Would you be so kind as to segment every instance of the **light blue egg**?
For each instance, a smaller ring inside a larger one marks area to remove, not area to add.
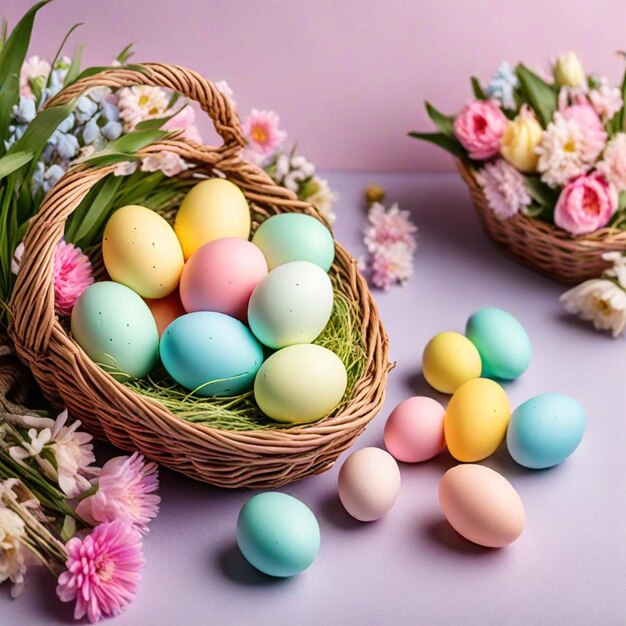
[[[159,341],[156,323],[148,307],[142,298],[128,287],[111,281],[93,283],[79,297],[72,311],[71,320],[71,328],[72,336],[90,358],[117,378],[123,379],[129,376],[140,378],[148,374],[158,360],[158,347]]]
[[[238,320],[222,313],[201,311],[187,314],[175,319],[165,330],[161,338],[160,349],[161,359],[166,370],[174,380],[184,387],[203,397],[239,395],[251,389],[257,372],[263,361],[263,350],[260,344],[245,325]]]
[[[332,235],[326,226],[317,219],[309,215],[294,213],[285,213],[278,215],[272,216],[261,224],[253,236],[252,241],[264,254],[270,271],[280,265],[294,261],[308,261],[321,267],[325,271],[329,270],[334,259],[335,249]]]
[[[479,310],[470,317],[466,325],[465,334],[476,347],[481,357],[483,378],[493,378],[503,380],[512,380],[518,377],[526,371],[530,364],[532,353],[531,343],[526,331],[520,322],[512,315],[506,311],[493,307],[487,307]]]
[[[519,464],[532,469],[548,468],[562,463],[578,446],[585,432],[586,418],[584,409],[578,401],[566,395],[554,393],[545,393],[536,396],[523,403],[512,413],[507,432],[507,447],[513,459]]]
[[[248,562],[263,573],[277,577],[291,577],[303,571],[311,565],[319,552],[320,544],[320,530],[316,517],[306,505],[297,499],[284,493],[268,492],[256,495],[249,499],[241,509],[237,523],[237,543],[242,553]]]

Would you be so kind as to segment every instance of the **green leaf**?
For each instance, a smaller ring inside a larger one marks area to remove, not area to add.
[[[51,66],[53,69],[62,52],[63,48],[71,34],[79,27],[83,25],[83,23],[76,23],[71,27],[65,35],[56,53],[51,62]],[[46,87],[50,87],[52,76],[52,70],[47,77]],[[67,82],[63,83],[67,85]]]
[[[470,80],[471,80],[472,89],[475,97],[480,100],[485,100],[489,98],[486,93],[483,89],[477,77],[472,76]]]
[[[626,191],[624,191],[619,194],[618,201],[618,207],[617,212],[623,211],[626,207]]]
[[[134,44],[132,43],[126,46],[117,56],[116,61],[123,65],[126,63],[126,62],[134,53],[132,49]]]
[[[515,70],[520,82],[520,88],[529,104],[537,114],[544,127],[549,124],[557,108],[558,96],[556,92],[552,87],[536,74],[520,63]]]
[[[428,115],[440,132],[447,137],[454,137],[453,126],[453,119],[450,117],[443,114],[428,102],[425,103],[425,104]]]
[[[75,81],[76,77],[79,75],[83,49],[83,45],[81,43],[77,48],[73,56],[69,67],[64,80],[64,85],[67,85]]]
[[[140,159],[132,154],[117,152],[108,152],[103,150],[90,157],[86,157],[81,159],[77,159],[74,163],[78,163],[87,164],[93,166],[102,166],[125,162],[128,161],[135,161]]]
[[[164,124],[175,116],[179,112],[177,111],[176,113],[165,117],[146,120],[140,122],[136,125],[134,130],[140,131],[149,130],[157,130],[161,128]]]
[[[3,18],[1,23],[0,32],[0,50],[3,48],[7,39],[8,28],[8,24],[7,19]]]
[[[34,154],[31,152],[15,152],[0,158],[0,180],[19,169],[33,158]]]
[[[526,185],[529,193],[533,200],[542,207],[544,207],[552,209],[555,205],[558,198],[558,191],[552,189],[535,176],[526,176]]]
[[[75,241],[79,247],[84,247],[87,242],[81,241],[85,238],[93,231],[98,231],[108,217],[116,194],[124,178],[110,175],[105,180],[102,186],[90,205],[88,211],[81,222],[74,237]]]
[[[432,143],[451,153],[456,157],[466,159],[467,155],[458,141],[441,133],[433,133],[412,132],[408,133],[411,137]]]
[[[94,157],[112,152],[132,154],[145,147],[168,136],[171,132],[157,129],[151,129],[149,130],[135,130],[127,134],[108,144],[105,149],[95,154]]]
[[[107,71],[112,70],[119,70],[119,67],[111,66],[93,66],[95,67],[90,67],[82,71],[76,78],[73,82],[77,82],[82,79]],[[136,71],[147,75],[149,74],[149,70],[143,66],[139,65],[128,65],[124,66],[125,71],[126,70]]]
[[[74,100],[64,105],[54,106],[40,112],[32,121],[22,136],[12,147],[10,153],[22,151],[29,151],[35,153],[43,149],[54,131],[72,112],[75,106]]]
[[[17,103],[19,96],[19,75],[13,74],[4,82],[0,88],[0,157],[6,153],[4,141],[8,138],[8,128],[11,118],[13,106]]]

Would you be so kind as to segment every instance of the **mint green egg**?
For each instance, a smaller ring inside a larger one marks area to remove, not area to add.
[[[157,362],[159,339],[156,323],[147,305],[142,298],[128,287],[111,281],[93,283],[79,297],[72,311],[71,322],[72,336],[91,360],[120,379],[125,375],[140,378],[148,374]]]
[[[265,257],[270,271],[280,265],[294,261],[306,261],[316,264],[327,272],[333,263],[335,251],[333,238],[327,227],[317,219],[308,215],[296,213],[286,213],[272,216],[260,225],[252,239],[252,243],[261,249]]]
[[[250,564],[265,574],[277,577],[291,577],[303,571],[311,565],[317,556],[320,546],[320,530],[316,517],[306,505],[294,497],[278,492],[266,492],[254,496],[245,503],[240,512],[237,523],[237,543],[243,555]]]

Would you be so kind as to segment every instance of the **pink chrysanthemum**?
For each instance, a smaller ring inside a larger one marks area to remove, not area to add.
[[[502,158],[494,162],[486,164],[478,173],[477,179],[482,188],[488,203],[498,219],[508,219],[531,204],[531,198],[528,192],[523,175]]]
[[[395,283],[403,284],[413,275],[413,251],[404,243],[399,241],[379,249],[372,255],[372,270],[371,279],[373,285],[386,291]]]
[[[76,246],[61,240],[57,245],[54,262],[54,275],[55,309],[60,316],[69,316],[76,301],[86,288],[94,282],[91,264],[88,257]]]
[[[245,153],[246,158],[256,162],[260,162],[275,153],[281,145],[287,136],[286,132],[279,128],[279,117],[274,111],[260,111],[256,109],[252,109],[251,113],[244,119],[242,126],[243,133],[248,143]]]
[[[418,228],[411,222],[409,212],[400,210],[397,204],[392,205],[388,210],[381,203],[374,203],[368,211],[368,223],[364,232],[364,242],[369,252],[374,253],[396,243],[403,243],[410,251],[414,251],[416,247],[415,234]]]
[[[94,482],[97,486],[96,493],[82,500],[76,510],[83,519],[93,524],[121,519],[131,524],[142,533],[146,533],[148,529],[147,524],[158,515],[160,499],[156,492],[159,486],[157,464],[150,462],[146,462],[143,456],[136,452],[131,456],[123,456],[114,458],[105,463],[98,477]]]
[[[93,623],[105,617],[118,615],[134,598],[141,578],[140,573],[144,565],[144,560],[140,535],[130,526],[119,519],[96,527],[91,533],[82,539],[77,537],[70,539],[66,545],[68,556],[66,563],[67,570],[58,577],[57,596],[64,602],[76,601],[74,616],[76,620],[86,616]]]

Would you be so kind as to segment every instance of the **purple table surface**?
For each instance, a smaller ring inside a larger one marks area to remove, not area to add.
[[[524,377],[506,386],[513,407],[537,393],[555,391],[574,395],[588,410],[588,428],[579,450],[560,467],[537,472],[518,467],[503,448],[484,463],[504,474],[518,490],[526,507],[527,527],[518,542],[503,550],[482,549],[461,539],[444,521],[437,502],[437,485],[444,471],[456,462],[446,453],[427,463],[402,466],[402,489],[393,510],[378,523],[360,524],[346,514],[337,499],[336,482],[339,465],[323,475],[306,479],[283,489],[308,504],[320,520],[322,548],[314,565],[303,574],[288,580],[271,579],[253,570],[243,559],[235,545],[235,526],[239,509],[252,493],[215,489],[162,469],[161,512],[145,541],[147,567],[139,594],[129,610],[110,622],[118,626],[290,624],[361,625],[393,624],[536,625],[626,624],[626,559],[625,432],[626,428],[625,339],[615,340],[564,314],[557,300],[564,287],[512,262],[488,242],[471,207],[467,192],[456,175],[382,174],[326,172],[340,196],[335,234],[356,257],[363,253],[361,236],[365,215],[361,197],[366,183],[377,182],[388,190],[388,199],[411,211],[420,231],[415,273],[406,287],[375,295],[390,338],[391,359],[398,364],[389,379],[385,406],[354,447],[381,446],[385,417],[398,402],[412,395],[433,395],[420,374],[421,350],[430,337],[441,330],[463,330],[466,317],[481,306],[492,305],[508,309],[523,322],[533,342],[534,360]],[[57,601],[53,579],[42,570],[32,574],[22,598],[10,602],[6,587],[0,595],[1,626],[72,624],[72,608]],[[108,446],[100,446],[100,460],[115,452]]]

